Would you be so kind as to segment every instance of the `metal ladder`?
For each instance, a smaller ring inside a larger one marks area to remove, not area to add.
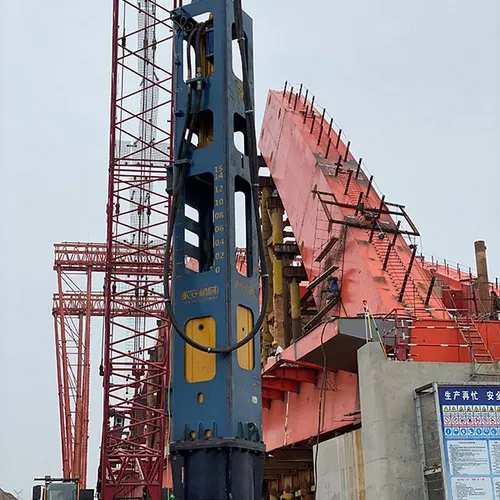
[[[415,315],[423,319],[427,319],[432,318],[432,314],[426,310],[425,304],[425,300],[420,293],[412,277],[409,276],[407,285],[404,291],[403,298],[403,303],[408,307],[415,310]],[[399,255],[398,250],[394,249],[390,254],[387,264],[386,272],[396,291],[400,291],[403,285],[404,277],[407,270]],[[347,197],[351,204],[356,204],[359,198],[360,192],[365,191],[360,186],[356,178],[352,178],[347,191]],[[371,243],[381,263],[384,262],[387,251],[388,243],[387,239],[381,241],[374,237]],[[347,185],[346,176],[341,174],[337,178],[338,182],[347,190]],[[354,163],[348,162],[349,166],[354,167]],[[372,231],[366,230],[368,236]],[[361,214],[357,217],[361,220]]]
[[[475,323],[473,319],[469,317],[455,317],[455,323],[463,338],[471,350],[472,361],[479,364],[490,363],[494,363],[494,360]]]

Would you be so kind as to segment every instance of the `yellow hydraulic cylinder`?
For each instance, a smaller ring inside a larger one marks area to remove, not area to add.
[[[300,337],[302,332],[301,323],[300,291],[299,283],[296,278],[292,278],[290,285],[291,307],[292,329],[292,336],[294,342]]]
[[[273,263],[273,294],[274,328],[274,338],[279,346],[284,346],[284,329],[283,306],[283,265],[282,260],[275,255]],[[273,245],[283,244],[283,217],[284,211],[281,203],[273,203],[271,209],[272,231],[272,241]]]
[[[264,250],[267,267],[271,276],[269,283],[269,295],[270,299],[267,303],[266,313],[266,317],[262,327],[263,336],[262,347],[262,363],[265,363],[270,354],[273,337],[270,327],[269,318],[273,309],[273,302],[271,299],[273,296],[273,282],[272,278],[273,274],[273,265],[269,253],[268,242],[272,235],[272,226],[267,207],[267,202],[272,193],[271,187],[263,186],[261,193],[261,208],[262,230],[264,245]]]

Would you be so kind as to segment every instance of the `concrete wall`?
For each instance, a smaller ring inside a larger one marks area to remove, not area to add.
[[[329,440],[319,444],[316,495],[316,500],[366,500],[365,491],[363,461],[361,429]],[[316,446],[313,446],[313,457],[316,458]]]
[[[417,444],[417,430],[413,395],[415,389],[431,382],[466,382],[471,380],[471,365],[467,363],[428,363],[386,361],[379,344],[374,342],[364,346],[358,351],[359,384],[362,419],[362,441],[366,495],[366,500],[416,500],[423,499],[423,484],[420,461],[420,454]]]

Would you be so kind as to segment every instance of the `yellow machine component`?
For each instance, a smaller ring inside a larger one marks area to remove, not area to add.
[[[196,349],[186,344],[185,347],[185,375],[186,381],[190,383],[203,382],[211,380],[215,377],[216,371],[216,356]],[[216,347],[216,323],[214,317],[200,317],[202,318],[191,319],[186,323],[185,334],[190,338],[196,342],[207,347]]]
[[[300,303],[300,293],[299,282],[295,279],[293,279],[290,284],[291,302],[291,315],[292,319],[300,319],[301,314]]]
[[[272,241],[274,245],[283,243],[283,208],[272,208]],[[283,272],[281,259],[275,258],[273,264],[273,278],[274,294],[281,296],[283,292]]]
[[[214,65],[206,58],[207,52],[207,41],[206,37],[202,37],[201,42],[201,52],[202,66],[201,73],[203,77],[207,77],[212,75],[214,70]],[[213,15],[211,14],[209,19],[209,23],[206,29],[213,29]]]
[[[283,260],[274,256],[273,265],[273,302],[274,324],[273,335],[276,342],[281,346],[285,346],[284,320],[283,277]],[[272,234],[272,240],[273,246],[283,244],[283,217],[284,213],[283,206],[279,203],[274,202],[271,208]]]
[[[262,338],[261,361],[264,365],[271,352],[271,347],[273,339],[273,334],[269,318],[273,310],[273,302],[271,298],[267,303],[266,316],[262,326]],[[268,242],[272,236],[272,225],[268,209],[267,208],[268,200],[272,194],[272,188],[268,186],[263,186],[261,193],[261,200],[260,204],[262,220],[262,232],[264,241]],[[273,275],[272,271],[273,265],[270,255],[268,245],[264,245],[264,250],[267,267],[271,274],[271,278],[269,281],[269,297],[273,298]]]
[[[200,113],[199,119],[198,142],[198,148],[202,148],[208,146],[213,140],[214,135],[213,126],[213,114],[209,111]],[[206,77],[211,76],[214,70],[214,66],[206,57],[207,51],[206,38],[202,36],[201,45],[201,57],[203,62],[201,70],[201,76]],[[213,28],[213,15],[210,19],[211,22],[208,27],[208,29]]]
[[[53,478],[49,475],[38,478],[34,478],[34,481],[43,482],[43,485],[33,485],[32,500],[88,500],[93,498],[94,494],[93,490],[80,489],[80,480],[77,478]]]
[[[237,341],[241,340],[249,334],[253,327],[253,315],[251,310],[243,306],[239,305],[237,307]],[[253,339],[237,350],[237,357],[239,366],[246,370],[253,370],[255,365],[254,352],[254,341]]]
[[[213,128],[213,116],[211,112],[201,112],[200,116],[198,148],[208,147],[207,146],[212,143],[214,135]]]

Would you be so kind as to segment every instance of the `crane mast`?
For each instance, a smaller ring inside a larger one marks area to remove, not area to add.
[[[170,161],[171,73],[172,35],[170,21],[171,4],[149,0],[113,0],[113,15],[109,182],[108,188],[106,257],[104,287],[104,336],[101,372],[103,379],[103,422],[100,465],[97,489],[102,500],[128,498],[161,499],[165,458],[165,387],[167,383],[168,358],[167,321],[163,308],[163,261],[168,204],[166,189],[167,167]]]
[[[167,241],[166,307],[173,329],[173,368],[171,390],[167,403],[167,413],[171,415],[173,423],[170,451],[176,499],[195,500],[206,498],[252,500],[261,496],[265,447],[262,441],[261,416],[260,349],[259,333],[263,315],[259,310],[259,258],[264,254],[258,209],[257,156],[253,111],[252,20],[241,11],[241,3],[233,0],[198,0],[172,12],[175,30],[174,54],[175,116],[175,159],[171,184],[172,205],[169,221],[169,240],[173,241],[172,255]],[[237,270],[236,225],[245,223],[246,269]],[[244,221],[235,218],[235,199],[238,195],[244,197]],[[233,57],[242,61],[243,77],[238,79],[233,70]],[[234,137],[237,132],[244,133],[244,144],[241,152],[235,144]],[[263,303],[267,301],[267,272],[263,269]],[[171,255],[172,286],[171,297],[168,284]],[[233,40],[238,41],[241,51],[234,47]]]

